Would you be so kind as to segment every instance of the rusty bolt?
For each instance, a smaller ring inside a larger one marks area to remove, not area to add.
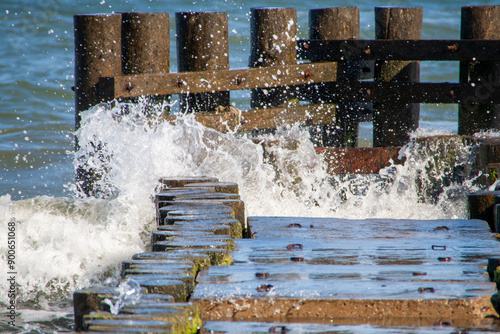
[[[287,250],[303,250],[303,245],[301,244],[291,244],[287,246]]]
[[[436,321],[433,325],[434,326],[443,326],[447,327],[451,326],[451,323],[449,322],[447,322],[439,320],[440,321]]]
[[[304,258],[302,257],[292,257],[289,259],[293,262],[303,262],[304,260]]]
[[[311,229],[315,227],[314,226],[312,223],[310,226]]]
[[[443,262],[449,262],[451,261],[451,257],[438,257],[438,261]]]
[[[242,82],[243,80],[244,79],[239,76],[236,76],[234,80],[235,80],[236,85],[240,85]]]
[[[435,289],[431,287],[420,287],[418,290],[419,293],[423,293],[427,292],[434,293],[435,291]]]
[[[364,50],[363,49],[363,53],[366,55],[370,55],[371,54],[371,50],[368,48]]]
[[[306,43],[305,44],[304,42],[303,47],[305,50],[309,50],[310,49],[310,45]]]
[[[257,292],[269,292],[273,290],[274,288],[274,286],[269,284],[264,284],[262,285],[257,288]]]
[[[432,250],[446,250],[446,246],[444,244],[443,246],[439,245],[432,245]]]
[[[286,333],[290,331],[286,326],[274,326],[270,328],[269,327],[268,333]]]
[[[454,96],[454,91],[452,90],[450,90],[449,93],[450,96]]]
[[[302,71],[301,77],[302,79],[307,80],[309,77],[310,79],[311,73],[308,71],[304,71],[303,73]]]
[[[267,278],[271,275],[270,274],[266,272],[267,273],[257,273],[254,275],[258,278]]]
[[[181,79],[177,79],[177,85],[178,87],[182,87],[184,83],[183,82]]]
[[[129,92],[134,88],[132,84],[131,83],[127,83],[125,87],[125,90]]]
[[[302,226],[300,224],[296,223],[291,223],[293,224],[289,224],[288,227],[289,228],[302,228]]]
[[[456,44],[448,45],[446,49],[449,51],[457,51],[458,49],[458,45],[455,43]]]
[[[371,90],[370,89],[366,89],[366,93],[369,97],[371,94]]]

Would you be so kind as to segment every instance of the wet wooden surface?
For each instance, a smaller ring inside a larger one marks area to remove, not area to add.
[[[480,319],[490,314],[496,315],[489,299],[495,292],[495,285],[489,279],[486,269],[488,258],[500,255],[499,242],[490,231],[486,222],[479,220],[436,220],[428,221],[377,219],[365,220],[351,220],[326,218],[252,217],[250,223],[256,238],[236,240],[237,251],[232,253],[235,264],[225,267],[212,267],[198,275],[196,288],[191,300],[201,304],[204,319],[218,320],[222,319],[303,318],[327,319],[331,317],[347,318],[352,317],[378,318],[393,317],[425,318],[431,321],[459,319]]]

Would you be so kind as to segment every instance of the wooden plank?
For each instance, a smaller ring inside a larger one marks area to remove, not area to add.
[[[300,88],[305,94],[309,91],[317,92],[316,97],[313,101],[318,102],[333,103],[341,101],[363,102],[398,103],[459,103],[462,101],[471,101],[485,103],[500,103],[500,85],[485,85],[465,83],[432,83],[410,82],[406,83],[396,82],[362,82],[352,81],[344,83],[338,83],[334,85],[327,85],[313,89],[309,86],[305,86]]]
[[[199,303],[205,320],[271,318],[289,317],[324,321],[332,317],[365,317],[376,318],[399,317],[448,321],[459,319],[480,319],[495,312],[489,299],[496,290],[493,282],[489,281],[485,268],[489,257],[500,254],[500,246],[484,221],[474,220],[435,220],[429,221],[382,219],[356,220],[325,218],[284,217],[250,217],[249,222],[255,235],[254,239],[236,240],[237,250],[232,253],[234,264],[228,267],[212,267],[198,275],[198,283],[190,300]]]
[[[103,92],[105,98],[132,97],[146,95],[162,95],[211,92],[260,88],[264,89],[283,86],[287,86],[336,81],[336,63],[331,62],[323,63],[275,66],[267,68],[254,68],[231,70],[216,70],[162,74],[126,75],[104,78],[100,78],[99,90]]]
[[[322,125],[334,123],[335,111],[335,105],[329,104],[322,104],[320,105],[312,105],[292,107],[262,108],[245,111],[241,111],[233,107],[223,108],[219,108],[217,112],[197,113],[195,115],[196,120],[206,126],[217,130],[224,133],[230,131],[246,131],[270,129],[286,124],[298,124],[304,126]],[[174,115],[163,116],[166,121],[174,122],[179,117]]]
[[[325,41],[304,39],[298,41],[298,58],[317,61],[364,60],[386,60],[459,61],[500,61],[500,40],[351,40],[331,40]]]
[[[399,147],[345,148],[323,147],[317,147],[316,152],[323,155],[328,167],[327,168],[328,173],[333,174],[376,174],[382,169],[390,165],[391,160],[395,163],[403,163],[402,159],[399,159]]]

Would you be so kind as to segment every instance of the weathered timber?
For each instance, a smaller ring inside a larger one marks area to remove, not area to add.
[[[296,64],[296,47],[297,21],[295,8],[251,8],[251,34],[250,38],[251,42],[250,67],[254,67],[267,68],[279,65],[291,65]],[[293,97],[293,91],[287,88],[271,89],[264,88],[262,89],[254,89],[251,93],[251,108],[278,106],[290,101]]]
[[[474,59],[477,61],[500,61],[500,40],[383,40],[363,40],[357,39],[335,40],[320,40],[312,38],[308,40],[303,39],[298,41],[298,58],[301,59],[315,61],[339,61],[347,59],[352,60],[381,60],[430,61],[470,61]]]
[[[335,106],[326,104],[310,105],[294,107],[261,108],[235,113],[231,109],[210,113],[197,113],[195,116],[197,121],[208,127],[224,132],[231,130],[247,131],[272,129],[285,124],[297,124],[305,126],[322,125],[330,124],[332,115],[335,115]],[[166,121],[174,122],[179,116],[164,116]]]
[[[466,6],[462,8],[461,39],[467,39],[500,40],[500,6]],[[494,105],[487,105],[483,104],[474,96],[470,96],[459,105],[459,116],[458,133],[464,135],[470,135],[481,130],[492,129],[500,129],[500,104]],[[492,88],[498,88],[500,85],[500,62],[496,61],[479,61],[460,62],[460,82],[465,82],[475,84],[482,96],[489,96],[495,93]],[[495,49],[498,53],[498,48]]]
[[[97,104],[103,101],[99,93],[98,83],[100,77],[111,77],[121,75],[122,71],[121,58],[121,26],[122,22],[121,15],[115,14],[106,14],[102,15],[74,15],[75,64],[75,126],[77,130],[80,125],[80,113]]]
[[[231,70],[226,69],[164,74],[129,75],[119,75],[112,77],[104,77],[100,79],[99,88],[103,95],[111,98],[140,96],[145,95],[157,95],[199,93],[260,88],[265,89],[283,86],[287,86],[336,81],[336,63],[332,62],[292,65],[279,65],[266,68],[255,68]]]
[[[316,147],[316,152],[323,155],[324,159],[327,164],[327,172],[330,174],[376,174],[382,169],[390,165],[391,160],[395,163],[399,163],[403,162],[399,157],[399,147],[376,147],[370,148],[366,147],[352,148]]]
[[[418,128],[420,106],[417,104],[395,103],[376,103],[373,107],[373,146],[400,146],[406,144],[409,139],[409,133]],[[423,11],[422,7],[412,8],[389,8],[375,7],[375,27],[376,39],[417,39],[421,38]],[[416,82],[420,81],[420,66],[419,62],[396,61],[377,61],[375,67],[375,80],[382,82],[394,81],[399,82]]]
[[[340,7],[309,10],[309,34],[311,39],[318,40],[326,40],[355,39],[359,38],[360,29],[359,10],[357,7]],[[322,141],[315,140],[313,134],[313,141],[318,142],[319,146],[342,146],[353,147],[357,146],[358,126],[358,122],[352,111],[355,106],[351,103],[340,103],[337,109],[337,113],[333,115],[331,125],[320,127]],[[359,71],[360,63],[355,61],[340,60],[338,64],[337,76],[336,81],[340,83],[355,79]]]
[[[176,14],[176,25],[178,64],[179,72],[190,71],[203,71],[210,70],[229,69],[228,22],[228,14],[221,12],[181,12]],[[229,92],[223,92],[200,94],[194,94],[194,91],[189,90],[187,95],[181,95],[180,102],[181,110],[186,111],[207,111],[214,110],[218,105],[226,106],[230,105]]]
[[[326,102],[352,101],[383,103],[457,103],[472,98],[483,103],[500,103],[500,86],[495,87],[491,87],[492,94],[485,95],[481,93],[481,87],[476,86],[469,83],[433,83],[411,82],[384,82],[353,81],[346,83],[338,83],[333,85],[329,85],[323,89],[320,87],[317,98]],[[395,115],[401,110],[394,110]],[[305,87],[299,89],[310,89]]]
[[[132,74],[143,74],[162,73],[167,74],[170,70],[170,22],[168,13],[138,13],[131,12],[127,13],[122,13],[122,72],[127,75]],[[148,103],[164,103],[165,112],[168,110],[168,102],[171,96],[147,95]],[[133,89],[132,84],[127,89]],[[131,101],[138,100],[132,98]]]
[[[500,203],[500,191],[489,191],[485,190],[471,193],[467,195],[468,203],[469,219],[480,219],[486,221],[492,231],[497,232],[496,215],[495,211],[496,209],[496,205]]]

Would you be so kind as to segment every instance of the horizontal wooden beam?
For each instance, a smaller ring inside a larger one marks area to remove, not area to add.
[[[313,61],[369,60],[393,60],[452,61],[500,61],[500,40],[356,40],[353,39],[349,40],[298,40],[298,57],[302,59],[307,59]]]
[[[395,163],[402,163],[403,161],[399,156],[400,147],[371,147],[349,148],[317,147],[316,152],[323,155],[327,166],[327,172],[331,174],[377,174],[382,169],[389,166],[391,161]]]
[[[124,75],[106,78],[100,78],[99,89],[104,99],[111,99],[123,97],[135,97],[145,95],[163,95],[228,91],[260,88],[264,89],[285,86],[289,86],[336,81],[337,65],[334,61],[333,62],[313,63],[284,66],[277,66],[262,68],[254,68],[230,70],[218,70],[161,74]]]
[[[285,107],[252,109],[247,111],[241,111],[233,107],[220,107],[216,112],[196,113],[195,116],[196,120],[206,126],[217,130],[221,132],[236,131],[247,131],[273,129],[286,124],[298,124],[302,126],[308,126],[334,124],[335,118],[336,106],[331,104],[321,104],[319,105],[293,106]],[[163,117],[167,121],[174,122],[179,116],[168,115]]]
[[[459,83],[429,83],[411,82],[407,83],[397,82],[386,82],[353,81],[349,82],[334,83],[321,86],[316,89],[311,88],[311,84],[300,88],[304,95],[309,94],[306,92],[315,92],[309,95],[310,100],[316,103],[325,102],[325,103],[352,102],[399,103],[463,103],[467,104],[480,103],[500,103],[500,85],[486,82],[483,84]]]

